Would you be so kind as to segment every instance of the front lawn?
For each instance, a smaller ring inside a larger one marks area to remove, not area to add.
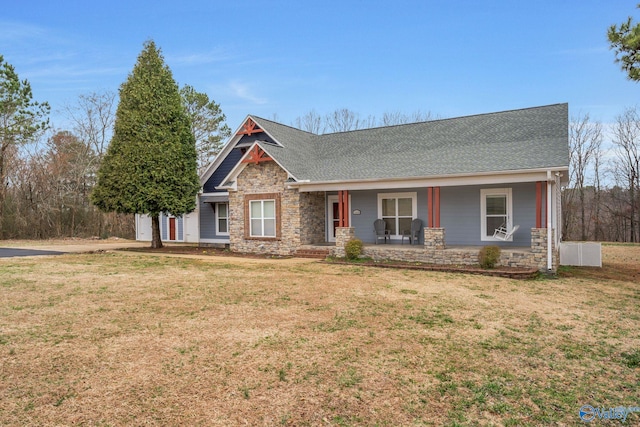
[[[568,268],[557,279],[517,280],[453,273],[384,269],[283,259],[210,258],[190,259],[140,254],[103,253],[0,260],[0,425],[391,425],[581,425],[578,412],[585,403],[595,407],[640,406],[640,246],[605,246],[604,270]],[[626,424],[640,423],[640,414],[630,414]]]

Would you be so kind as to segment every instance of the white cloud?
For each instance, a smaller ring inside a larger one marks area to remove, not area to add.
[[[234,95],[245,100],[249,101],[254,104],[261,105],[267,104],[268,100],[262,97],[256,96],[255,91],[247,84],[236,80],[229,83],[229,87]]]
[[[34,25],[15,22],[0,21],[0,28],[3,28],[0,32],[0,41],[17,42],[27,39],[42,38],[47,36],[47,31],[40,27]]]

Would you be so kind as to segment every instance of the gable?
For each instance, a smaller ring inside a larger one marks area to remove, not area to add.
[[[250,147],[257,141],[274,145],[278,145],[278,142],[267,133],[249,116],[233,135],[225,145],[219,154],[209,166],[201,178],[204,193],[211,193],[219,191],[227,191],[215,188],[221,185],[223,180],[233,169],[239,162]]]

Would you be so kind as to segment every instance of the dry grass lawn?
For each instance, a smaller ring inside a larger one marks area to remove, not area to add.
[[[104,253],[0,260],[0,425],[220,425],[514,425],[580,425],[579,406],[640,406],[640,246],[604,246],[605,269],[565,268],[559,278],[523,281],[448,273],[380,269],[283,260],[193,259],[138,254]],[[640,414],[631,414],[626,424],[640,423]]]

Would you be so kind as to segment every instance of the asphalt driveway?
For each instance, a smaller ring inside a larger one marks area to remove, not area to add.
[[[23,249],[15,248],[0,248],[0,258],[19,257],[33,256],[52,255],[61,255],[65,253],[65,252],[46,250]]]

